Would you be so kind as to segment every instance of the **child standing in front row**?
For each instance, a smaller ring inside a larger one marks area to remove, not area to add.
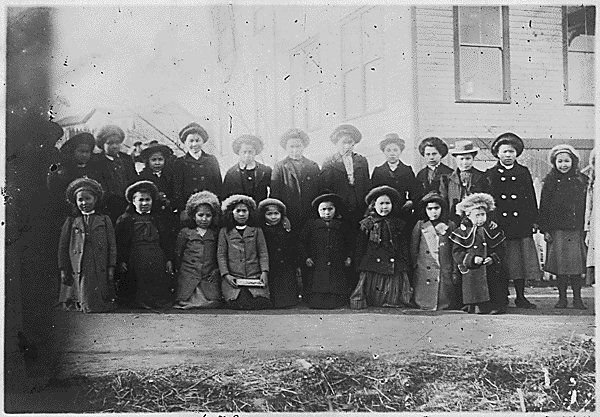
[[[191,195],[186,204],[187,217],[189,224],[179,232],[175,247],[175,265],[178,273],[175,305],[173,307],[177,309],[206,308],[216,308],[222,303],[221,283],[217,260],[218,224],[219,224],[220,204],[217,196],[208,191],[202,191]]]
[[[266,242],[262,230],[252,224],[256,207],[256,203],[250,196],[235,194],[225,199],[222,203],[222,209],[225,227],[221,228],[219,235],[217,258],[222,280],[222,290],[225,301],[230,308],[248,310],[265,309],[271,307],[268,277],[269,267],[269,259]],[[239,278],[255,284],[253,285],[238,285]]]
[[[115,233],[110,218],[97,212],[96,208],[102,198],[103,192],[101,185],[94,180],[86,178],[79,178],[70,183],[66,191],[67,199],[77,211],[75,215],[68,217],[62,228],[59,244],[58,261],[61,278],[61,284],[59,302],[62,308],[68,311],[82,311],[86,313],[110,311],[114,309],[114,271],[116,264],[116,250]]]
[[[539,215],[539,228],[548,244],[547,254],[544,270],[557,276],[557,284],[559,291],[559,300],[555,307],[560,309],[567,308],[567,287],[569,278],[573,291],[573,309],[587,309],[581,298],[582,276],[586,271],[586,250],[584,240],[584,219],[586,192],[588,178],[578,171],[579,156],[577,152],[572,146],[564,144],[552,147],[549,158],[552,168],[544,180],[541,196]]]

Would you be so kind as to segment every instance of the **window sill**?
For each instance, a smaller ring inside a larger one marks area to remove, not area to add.
[[[583,106],[592,107],[596,105],[593,103],[583,103],[569,102],[565,102],[565,106]]]
[[[475,99],[459,99],[454,101],[456,102],[454,103],[469,103],[488,104],[511,104],[511,100],[495,100]]]

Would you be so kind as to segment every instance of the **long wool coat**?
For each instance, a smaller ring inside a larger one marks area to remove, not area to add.
[[[422,183],[424,195],[432,191],[438,193],[440,192],[440,180],[443,175],[448,175],[452,174],[453,170],[449,167],[443,163],[439,163],[441,164],[435,169],[433,180],[430,182],[428,177],[429,169],[427,166],[422,169],[417,173],[416,177],[418,181]]]
[[[331,220],[328,225],[321,218],[308,221],[300,235],[300,258],[304,263],[308,257],[313,260],[315,266],[305,269],[303,273],[307,273],[307,288],[304,289],[307,294],[318,293],[330,293],[344,295],[348,295],[349,291],[347,276],[347,269],[344,265],[345,259],[351,256],[353,238],[349,226],[345,223],[338,219]]]
[[[245,182],[247,186],[252,184],[243,177],[243,173],[239,166],[237,163],[229,169],[225,175],[223,183],[223,192],[222,199],[234,194],[243,194],[251,196],[255,200],[257,204],[261,201],[267,198],[269,186],[271,181],[272,169],[266,165],[256,162],[255,175],[253,183],[253,193],[246,190],[243,183]]]
[[[458,169],[454,170],[451,175],[442,175],[440,182],[440,187],[439,194],[445,199],[448,204],[450,217],[456,224],[459,224],[461,219],[456,213],[456,206],[462,199],[465,195],[469,195],[475,193],[484,192],[488,192],[487,182],[483,175],[485,173],[473,167],[471,169],[472,176],[470,189],[466,190],[466,194],[463,193],[463,187],[460,180]]]
[[[271,197],[281,200],[286,206],[287,216],[292,225],[292,231],[299,234],[307,220],[311,217],[312,209],[311,203],[319,195],[319,180],[320,169],[317,163],[304,157],[301,158],[301,169],[298,173],[291,159],[287,157],[276,164],[273,170],[271,178],[271,189],[270,193]]]
[[[382,185],[386,185],[396,189],[399,193],[401,198],[399,204],[401,208],[407,200],[411,200],[415,204],[420,200],[423,195],[423,191],[422,184],[417,180],[411,167],[405,164],[400,161],[395,171],[391,170],[387,161],[374,169],[371,180],[371,186],[374,188]]]
[[[539,218],[539,227],[542,232],[549,232],[553,230],[584,230],[585,211],[588,177],[580,173],[574,173],[572,169],[568,174],[561,174],[554,169],[545,178],[540,199]]]
[[[256,227],[247,226],[241,236],[236,228],[228,229],[223,227],[219,233],[217,255],[218,266],[222,277],[229,274],[236,278],[259,278],[262,272],[269,272],[269,257],[265,238],[261,229]],[[237,299],[241,289],[231,287],[223,277],[222,282],[222,291],[225,301],[233,301]],[[255,297],[262,297],[269,298],[269,284],[267,280],[264,287],[248,287],[251,294]]]
[[[265,225],[262,229],[265,237],[269,254],[269,261],[270,267],[269,274],[270,294],[272,303],[275,308],[292,306],[298,304],[298,286],[296,278],[296,269],[299,265],[299,261],[297,239],[285,227],[281,221],[279,224],[272,226]]]
[[[368,271],[385,275],[395,275],[400,277],[402,272],[409,272],[409,268],[408,247],[406,243],[404,228],[406,223],[402,220],[398,218],[390,216],[384,218],[378,217],[367,217],[361,224],[370,219],[373,219],[373,225],[380,224],[382,229],[386,223],[390,231],[389,241],[384,240],[380,235],[380,242],[375,242],[369,239],[372,228],[364,232],[362,228],[358,235],[355,256],[359,271]],[[385,234],[387,237],[387,230]]]
[[[222,189],[222,177],[218,161],[215,156],[203,152],[198,161],[188,153],[176,160],[173,167],[172,180],[172,184],[173,204],[180,212],[184,210],[188,198],[193,194],[200,191],[207,190],[220,197]]]
[[[411,243],[411,257],[414,270],[413,281],[415,303],[421,308],[427,310],[442,310],[447,309],[454,305],[455,291],[453,280],[453,276],[459,273],[452,256],[452,243],[449,239],[450,234],[456,229],[455,224],[450,220],[448,224],[440,222],[434,227],[430,220],[419,220],[413,229]]]

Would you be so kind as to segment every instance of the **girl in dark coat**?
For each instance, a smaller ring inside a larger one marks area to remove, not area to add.
[[[409,264],[407,243],[404,230],[406,222],[398,217],[401,197],[395,189],[385,185],[372,189],[367,196],[368,214],[360,223],[360,227],[355,258],[358,264],[359,280],[355,290],[350,297],[350,308],[355,309],[364,309],[368,306],[387,307],[413,306],[410,303],[412,292],[408,277]]]
[[[172,281],[172,258],[173,254],[170,229],[163,224],[160,216],[153,211],[154,204],[158,199],[159,190],[151,181],[140,181],[128,187],[126,191],[126,198],[130,205],[117,221],[116,228],[118,262],[122,274],[126,276],[120,287],[120,296],[122,301],[129,301],[134,298],[138,306],[147,309],[157,308],[162,309],[170,307],[172,303],[171,289]]]
[[[286,207],[280,200],[269,198],[260,202],[258,209],[264,235],[266,240],[269,256],[269,285],[271,302],[274,308],[285,308],[295,306],[298,302],[298,284],[296,278],[296,270],[299,264],[297,239],[292,235],[289,222],[285,223]]]
[[[321,309],[330,309],[342,307],[348,303],[349,286],[347,270],[351,263],[352,242],[354,241],[350,228],[343,220],[339,213],[342,206],[342,199],[338,194],[327,193],[316,198],[313,202],[314,209],[318,212],[319,218],[308,221],[302,231],[300,238],[300,258],[305,263],[306,267],[302,274],[306,274],[307,285],[304,290],[310,308]]]
[[[418,213],[421,218],[413,229],[411,243],[411,255],[413,271],[414,301],[423,310],[443,310],[463,307],[457,305],[455,299],[455,286],[458,282],[458,271],[452,257],[452,243],[449,239],[450,234],[456,229],[456,225],[448,217],[448,208],[444,199],[437,193],[431,192],[423,197],[418,207]]]
[[[203,308],[216,308],[222,304],[221,281],[217,261],[218,228],[220,211],[220,204],[217,196],[207,190],[191,195],[186,205],[187,216],[190,224],[179,232],[175,247],[175,263],[177,274],[176,301],[174,308],[180,309]]]
[[[541,195],[539,214],[539,228],[548,244],[544,270],[557,276],[557,284],[559,291],[559,300],[555,308],[567,308],[566,292],[569,278],[573,291],[573,307],[577,309],[587,309],[581,298],[582,274],[586,273],[586,249],[584,241],[584,224],[586,192],[588,180],[586,176],[580,173],[578,168],[579,156],[576,150],[572,146],[564,144],[553,147],[550,152],[550,161],[552,168],[549,174],[545,177]]]
[[[423,193],[435,192],[439,194],[440,186],[440,180],[443,175],[448,175],[452,174],[453,170],[441,161],[448,153],[448,145],[441,139],[437,137],[429,137],[422,140],[418,147],[419,152],[425,159],[427,165],[417,173],[416,178],[423,186]]]

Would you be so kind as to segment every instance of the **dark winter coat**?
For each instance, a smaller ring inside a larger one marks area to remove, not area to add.
[[[546,176],[542,189],[539,212],[539,227],[542,232],[548,232],[554,230],[571,230],[575,229],[584,230],[584,225],[586,197],[588,177],[578,172],[574,173],[572,169],[568,174],[561,174],[554,169]]]
[[[509,171],[498,163],[486,171],[486,178],[489,192],[495,200],[496,207],[494,220],[504,232],[507,239],[520,239],[532,236],[532,227],[538,220],[537,201],[530,172],[527,167],[516,163]]]
[[[416,205],[423,195],[423,191],[422,184],[417,180],[411,167],[406,165],[400,161],[395,171],[391,170],[387,161],[374,169],[371,180],[371,186],[374,188],[382,185],[386,185],[395,189],[399,192],[400,196],[399,208],[401,208],[407,200],[410,200]]]
[[[255,176],[253,181],[249,181],[244,177],[243,172],[237,163],[228,170],[224,178],[222,200],[233,194],[243,194],[251,196],[257,204],[268,197],[268,190],[271,180],[272,169],[266,165],[256,162]],[[248,190],[251,186],[253,190]]]
[[[435,169],[433,181],[429,182],[429,175],[428,177],[429,169],[427,166],[422,169],[417,173],[416,177],[418,181],[422,184],[423,188],[423,195],[433,191],[434,192],[439,193],[440,187],[440,180],[443,175],[448,175],[452,174],[453,170],[449,167],[443,163],[439,163],[441,164]]]
[[[172,182],[173,206],[181,212],[184,210],[188,198],[193,194],[200,191],[207,190],[220,197],[222,189],[222,177],[218,161],[215,156],[203,152],[198,161],[188,153],[176,160],[173,167]]]
[[[473,167],[470,170],[472,174],[470,189],[463,191],[463,187],[460,180],[458,169],[454,170],[451,174],[442,176],[440,180],[440,188],[439,193],[446,201],[448,203],[450,218],[456,224],[460,224],[460,218],[456,213],[456,205],[466,196],[475,193],[484,192],[488,192],[487,183],[483,172]]]
[[[408,248],[404,230],[406,223],[402,220],[395,217],[387,216],[384,218],[377,216],[369,216],[361,222],[361,228],[359,232],[357,240],[355,258],[359,271],[368,271],[388,275],[398,275],[402,272],[409,272]],[[370,239],[370,235],[375,227],[379,227],[379,241],[376,242]]]
[[[292,306],[297,304],[298,300],[298,286],[296,278],[296,269],[300,264],[299,254],[297,240],[291,232],[286,229],[282,221],[278,224],[273,226],[264,225],[262,228],[267,245],[269,256],[269,280],[271,300],[275,308]]]

